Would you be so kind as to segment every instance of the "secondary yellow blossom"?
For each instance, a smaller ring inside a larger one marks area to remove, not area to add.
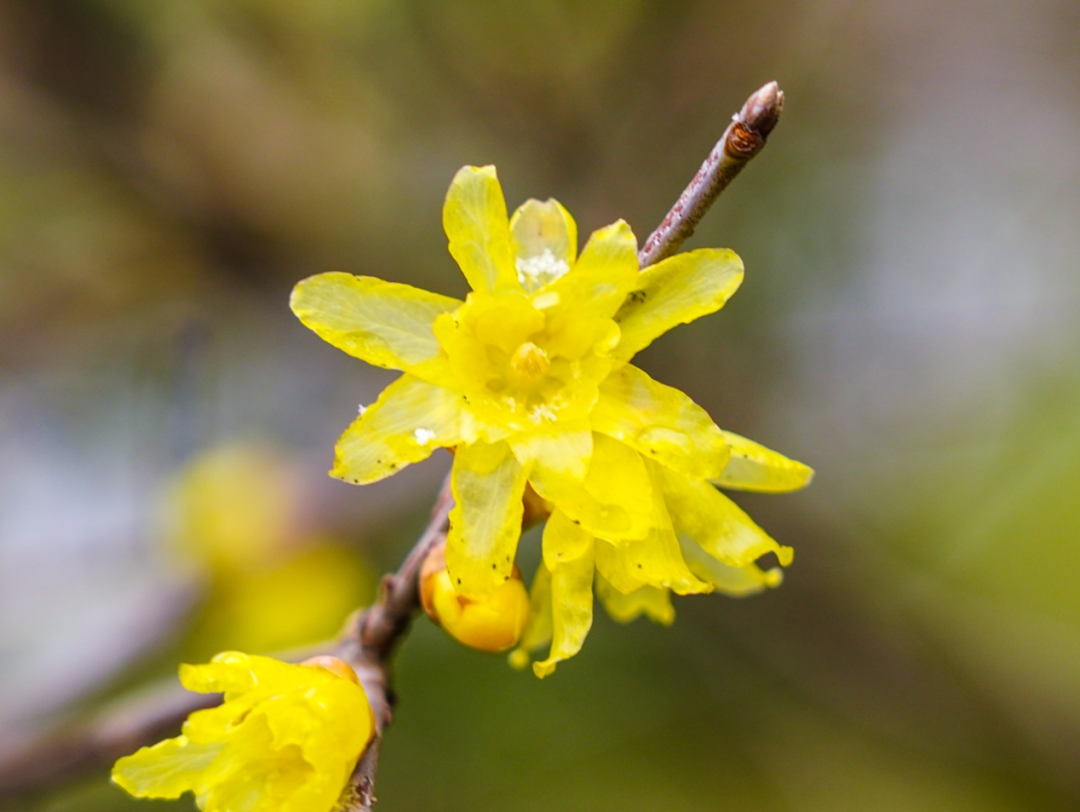
[[[742,281],[742,263],[730,249],[698,249],[639,270],[636,237],[623,220],[594,232],[578,256],[576,224],[557,201],[526,201],[509,219],[494,167],[465,167],[457,173],[447,195],[443,217],[450,251],[473,289],[464,302],[399,284],[339,273],[317,275],[296,285],[290,304],[302,322],[333,345],[370,363],[404,371],[339,439],[332,475],[357,484],[377,481],[445,446],[456,449],[451,480],[455,502],[445,556],[452,585],[464,597],[486,596],[511,577],[523,513],[522,500],[527,484],[553,509],[543,538],[544,565],[533,598],[533,620],[521,648],[532,648],[550,626],[551,654],[536,670],[541,675],[578,650],[591,623],[593,583],[616,617],[627,618],[642,610],[660,619],[670,618],[667,593],[690,594],[720,590],[739,595],[779,582],[778,574],[758,570],[754,560],[770,552],[786,565],[792,557],[710,484],[761,491],[793,490],[809,482],[811,469],[717,427],[706,412],[681,392],[656,381],[628,361],[670,328],[720,309]]]
[[[299,520],[303,508],[297,472],[284,451],[264,443],[230,442],[202,450],[183,467],[164,493],[161,530],[176,561],[203,575],[204,599],[184,649],[187,657],[201,660],[229,646],[256,652],[280,650],[329,638],[339,630],[342,618],[373,590],[372,578],[361,559],[338,540]]]
[[[179,798],[185,791],[194,793],[198,808],[207,812],[329,812],[335,806],[356,763],[374,732],[374,718],[364,690],[346,668],[335,671],[319,665],[294,665],[267,658],[226,651],[205,665],[181,665],[180,680],[191,691],[225,694],[223,705],[190,714],[179,737],[168,739],[116,761],[112,780],[132,795],[145,798]]]
[[[218,579],[228,579],[247,571],[255,564],[279,556],[288,545],[296,522],[296,496],[285,456],[269,446],[247,442],[232,442],[208,448],[195,456],[181,469],[166,491],[162,514],[162,532],[175,555],[211,572]]]

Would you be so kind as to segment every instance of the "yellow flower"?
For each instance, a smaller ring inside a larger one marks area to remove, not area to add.
[[[176,556],[209,569],[216,578],[227,579],[246,572],[254,565],[279,555],[288,547],[296,525],[297,499],[285,457],[268,446],[252,443],[232,442],[203,450],[184,466],[167,490],[163,514],[163,533]]]
[[[430,455],[437,447],[455,447],[452,484],[455,501],[445,557],[454,588],[464,596],[486,595],[511,577],[523,513],[522,500],[527,483],[553,508],[543,539],[544,560],[550,576],[552,651],[539,675],[578,650],[591,623],[593,583],[597,574],[623,596],[646,586],[683,595],[721,590],[742,593],[778,582],[778,575],[763,572],[752,562],[769,551],[786,564],[792,557],[710,484],[764,491],[792,490],[809,482],[811,469],[721,429],[683,393],[654,380],[628,360],[667,330],[720,309],[742,281],[742,263],[730,249],[701,249],[677,255],[639,272],[636,237],[623,220],[594,232],[578,257],[576,224],[558,202],[529,200],[509,218],[494,167],[464,167],[455,177],[446,198],[443,217],[450,251],[473,289],[465,302],[402,285],[339,273],[317,275],[296,285],[290,305],[302,322],[333,345],[370,363],[404,371],[339,439],[332,475],[357,484],[374,482]]]
[[[178,472],[165,494],[161,529],[175,559],[205,576],[205,599],[184,649],[187,657],[201,660],[227,647],[266,652],[294,647],[329,638],[340,629],[342,618],[373,590],[372,577],[356,554],[333,538],[313,531],[298,520],[302,509],[297,477],[284,452],[269,445],[247,442],[231,442],[202,450]]]
[[[216,708],[194,712],[185,723],[181,736],[163,741],[116,761],[112,780],[135,797],[176,799],[186,791],[194,792],[198,807],[206,812],[331,812],[374,730],[374,718],[364,690],[347,667],[336,672],[319,665],[292,665],[268,658],[227,651],[214,657],[208,665],[181,665],[180,680],[187,689],[207,693],[224,692],[224,703]]]

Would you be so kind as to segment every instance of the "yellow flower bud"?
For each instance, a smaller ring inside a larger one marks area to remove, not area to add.
[[[309,658],[300,663],[300,665],[310,667],[320,667],[332,673],[357,685],[361,684],[359,679],[355,671],[349,664],[337,657],[330,655],[320,655]]]
[[[511,577],[484,596],[468,597],[457,594],[446,566],[445,544],[440,544],[429,553],[421,570],[420,583],[422,604],[428,616],[457,640],[475,649],[492,652],[506,651],[517,644],[529,617],[529,598],[519,570],[515,564]]]

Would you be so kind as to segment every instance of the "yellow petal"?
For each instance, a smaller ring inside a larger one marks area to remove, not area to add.
[[[563,206],[553,199],[542,201],[530,199],[516,210],[510,220],[518,278],[525,290],[531,293],[564,275],[573,266],[577,253],[577,231],[575,222]]]
[[[492,444],[478,443],[458,447],[453,465],[451,481],[455,504],[451,512],[446,554],[447,566],[456,590],[466,596],[483,595],[510,578],[523,515],[523,498],[526,481],[526,469],[519,464],[506,441]]]
[[[463,302],[403,284],[391,283],[376,278],[340,273],[325,273],[305,279],[295,286],[290,301],[291,307],[302,323],[335,347],[376,366],[404,370],[424,377],[427,369],[439,365],[440,346],[432,330],[433,320],[441,314],[456,310]]]
[[[622,331],[622,338],[614,353],[619,359],[627,360],[650,344],[654,339],[681,323],[688,323],[703,315],[719,310],[741,284],[744,266],[738,256],[728,249],[699,249],[670,257],[642,271],[637,284],[615,317]]]
[[[643,586],[628,594],[624,594],[617,589],[598,572],[596,579],[596,594],[610,617],[621,623],[629,623],[643,614],[660,625],[669,626],[674,620],[675,613],[671,602],[669,590],[650,586]]]
[[[737,505],[706,482],[686,478],[677,473],[657,466],[655,470],[661,484],[670,514],[680,535],[686,534],[712,556],[730,566],[741,567],[751,563],[766,553],[775,553],[782,566],[786,566],[791,562],[793,554],[792,548],[780,545],[766,533]]]
[[[723,487],[741,490],[772,493],[790,492],[801,489],[810,483],[814,472],[810,467],[791,459],[732,432],[724,431],[723,435],[731,451],[731,457],[721,474],[712,478],[712,482]]]
[[[268,725],[273,735],[274,748],[279,750],[290,744],[300,748],[306,761],[317,767],[349,767],[347,754],[357,754],[374,734],[374,717],[364,689],[357,683],[330,672],[326,674],[316,673],[293,685],[303,689],[264,703],[258,709],[266,714]]]
[[[649,533],[642,539],[607,540],[597,544],[597,569],[617,589],[626,595],[645,585],[669,589],[681,595],[708,593],[712,588],[693,574],[684,561],[678,540],[660,488],[661,484],[656,472],[662,468],[650,462],[648,466],[654,485],[650,506],[653,514]]]
[[[709,583],[718,591],[734,597],[742,597],[761,592],[765,589],[778,586],[783,581],[783,571],[778,567],[765,571],[753,563],[742,567],[730,567],[707,553],[695,542],[686,537],[681,537],[684,558],[692,571],[701,578]]]
[[[645,457],[698,479],[719,475],[728,461],[730,451],[724,436],[705,411],[682,392],[651,379],[646,373],[631,365],[626,365],[611,373],[600,385],[600,396],[590,415],[593,429],[620,440],[641,453]]]
[[[642,538],[648,533],[653,521],[653,487],[641,456],[631,448],[607,436],[593,433],[593,451],[584,481],[578,481],[559,471],[548,468],[539,459],[530,474],[530,482],[541,497],[554,504],[593,535],[606,538]]]
[[[578,497],[567,500],[571,509],[579,510],[577,516],[564,507],[564,512],[596,535],[605,530],[604,536],[615,538],[638,538],[648,532],[653,519],[653,487],[640,455],[627,446],[604,435],[593,433],[593,453],[584,483],[585,500],[579,497],[582,489],[578,489]]]
[[[645,539],[614,542],[597,540],[596,561],[597,570],[619,591],[629,594],[645,586],[669,589],[680,595],[707,593],[711,591],[710,585],[698,577],[685,563],[677,537],[670,528],[656,528]]]
[[[594,576],[594,545],[589,543],[581,544],[580,531],[569,521],[549,521],[544,532],[544,549],[575,551],[577,557],[569,558],[563,556],[551,571],[551,594],[553,637],[548,658],[533,664],[534,673],[541,679],[553,672],[557,663],[573,656],[580,650],[592,624],[592,592]],[[569,539],[557,538],[564,533],[573,533],[576,537]]]
[[[455,176],[446,197],[443,212],[444,229],[449,241],[449,249],[473,290],[480,292],[493,292],[505,290],[520,290],[505,200],[493,166],[477,167],[465,166]]]
[[[262,684],[289,684],[288,666],[280,661],[234,651],[227,651],[216,655],[209,663],[197,665],[182,664],[179,673],[180,682],[188,690],[203,693],[225,693],[227,702],[233,695],[251,690],[254,686]]]
[[[637,240],[630,227],[625,221],[620,220],[593,233],[578,260],[570,272],[549,286],[543,295],[554,294],[558,296],[559,304],[571,312],[584,313],[605,318],[612,317],[638,281]]]
[[[281,812],[295,809],[291,802],[296,795],[311,797],[312,782],[317,786],[321,783],[315,766],[305,761],[298,747],[292,746],[276,751],[265,713],[257,713],[247,718],[231,734],[227,749],[219,760],[222,767],[204,778],[204,791],[197,794],[197,805],[207,812],[232,812],[241,808],[247,812]],[[336,798],[330,797],[323,804],[307,807],[328,809]]]
[[[202,745],[222,741],[239,720],[249,713],[252,708],[266,697],[261,691],[250,691],[239,696],[231,694],[221,705],[192,713],[182,725],[182,734],[193,744]]]
[[[521,291],[511,291],[496,295],[470,295],[468,307],[459,312],[458,316],[465,322],[467,328],[483,347],[496,347],[508,355],[513,353],[520,344],[527,341],[537,332],[543,328],[545,317]]]
[[[587,552],[594,542],[594,537],[559,510],[555,510],[548,519],[542,539],[542,550],[545,567],[554,572],[558,566],[565,562],[579,558]]]
[[[427,383],[409,375],[404,375],[383,391],[375,403],[350,425],[339,439],[335,449],[334,465],[330,472],[332,476],[356,484],[367,484],[391,475],[407,465],[427,458],[436,448],[456,445],[461,438],[462,403],[460,395],[446,388]]]
[[[529,652],[549,644],[552,636],[551,573],[541,561],[537,568],[530,591],[530,612],[528,621],[518,646],[509,656],[509,662],[514,668],[523,669],[529,662]]]
[[[555,429],[548,431],[539,431],[513,437],[509,441],[516,457],[523,466],[531,467],[535,464],[562,477],[580,481],[584,479],[592,453],[593,435],[586,424],[577,429],[559,424]]]
[[[196,745],[182,736],[160,742],[150,747],[143,747],[134,754],[119,759],[113,768],[111,780],[132,795],[143,798],[175,799],[187,791],[197,791],[201,785],[203,773],[211,766],[224,747],[222,743]]]

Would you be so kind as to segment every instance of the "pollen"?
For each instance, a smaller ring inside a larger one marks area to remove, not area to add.
[[[518,257],[516,261],[516,268],[519,281],[529,289],[534,289],[544,286],[566,274],[569,270],[569,264],[563,259],[556,257],[550,248],[545,248],[541,254],[528,257]]]
[[[516,382],[522,385],[531,385],[540,379],[550,366],[550,359],[544,350],[532,342],[525,342],[519,346],[510,359],[511,373]]]

